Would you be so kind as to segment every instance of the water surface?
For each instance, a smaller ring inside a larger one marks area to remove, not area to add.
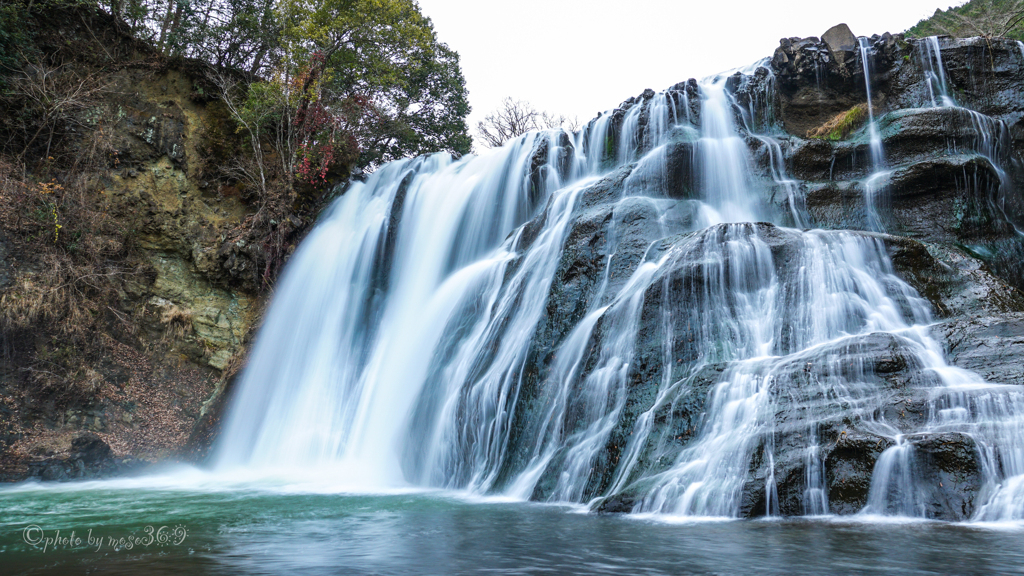
[[[141,480],[42,486],[24,485],[0,491],[0,574],[363,574],[367,575],[460,574],[1024,574],[1024,529],[1019,525],[956,525],[934,522],[852,521],[833,518],[755,521],[674,520],[664,517],[606,516],[584,513],[579,508],[471,498],[444,492],[396,492],[388,494],[315,493],[296,486],[171,487]],[[26,526],[39,526],[29,539],[74,531],[82,545],[43,549],[24,542]],[[110,537],[148,540],[149,528],[186,531],[168,542],[117,548],[108,546]],[[99,552],[84,544],[89,530],[104,539]]]

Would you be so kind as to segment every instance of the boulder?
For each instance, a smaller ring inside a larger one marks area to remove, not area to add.
[[[835,62],[843,63],[849,58],[858,50],[858,41],[856,37],[852,32],[847,24],[841,23],[831,28],[822,35],[821,40],[829,49]]]
[[[97,434],[85,431],[71,440],[70,453],[65,457],[58,456],[36,460],[28,463],[28,477],[36,477],[45,481],[68,481],[72,480],[105,478],[143,471],[151,463],[132,457],[116,457],[108,444]]]
[[[966,521],[972,517],[976,505],[975,501],[982,486],[982,468],[979,457],[979,448],[971,437],[961,433],[944,433],[911,439],[915,450],[917,472],[922,480],[918,483],[922,490],[922,500],[927,518],[956,521]]]
[[[858,41],[856,37],[852,32],[847,24],[841,23],[831,28],[822,35],[821,39],[829,48],[833,53],[854,51],[858,49]]]
[[[857,433],[841,434],[825,459],[826,478],[828,483],[828,501],[830,513],[843,515],[854,514],[862,510],[867,503],[874,468],[878,458],[884,450],[893,444],[892,440],[884,437],[861,432]]]

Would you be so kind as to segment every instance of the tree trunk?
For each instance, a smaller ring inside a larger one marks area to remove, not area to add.
[[[171,56],[171,40],[178,29],[180,27],[181,19],[184,9],[184,2],[180,0],[177,3],[174,19],[168,33],[167,42],[167,46],[165,46],[165,55]]]
[[[158,50],[162,53],[164,52],[164,43],[173,15],[175,3],[175,0],[168,0],[166,12],[158,39],[156,45]]]

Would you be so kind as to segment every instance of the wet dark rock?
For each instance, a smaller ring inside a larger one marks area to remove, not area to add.
[[[73,453],[73,458],[80,460],[85,463],[94,464],[113,458],[111,448],[98,435],[91,433],[85,433],[72,440],[71,445],[71,449]]]
[[[988,159],[977,155],[954,155],[915,163],[895,169],[889,177],[886,186],[879,196],[877,204],[880,210],[886,212],[885,218],[891,219],[892,229],[904,234],[929,241],[955,241],[969,243],[1013,234],[1012,228],[999,221],[995,200],[1000,183],[999,174]]]
[[[581,192],[581,196],[577,201],[578,214],[590,208],[605,204],[613,201],[622,195],[624,182],[633,170],[634,165],[628,165],[607,175]]]
[[[857,52],[843,50],[833,51],[830,45],[815,37],[801,39],[797,38],[782,39],[772,59],[772,67],[777,77],[783,126],[789,133],[803,137],[808,131],[821,125],[836,115],[853,107],[866,99],[862,80],[857,84]],[[830,36],[838,45],[843,43],[838,34],[830,30]]]
[[[922,500],[926,517],[941,520],[963,521],[971,518],[975,509],[977,496],[982,484],[982,473],[978,455],[978,448],[971,437],[960,433],[948,433],[939,435],[927,435],[922,439],[914,438],[910,440],[914,447],[916,471],[923,480],[917,484],[923,488]]]
[[[932,108],[920,64],[922,41],[885,34],[867,39],[873,98],[889,174],[873,204],[889,233],[851,232],[885,245],[895,273],[929,302],[951,363],[978,372],[989,381],[1024,385],[1024,298],[1013,283],[1024,282],[1024,250],[1012,227],[1024,214],[1022,166],[1014,150],[1013,136],[1024,136],[1024,98],[1008,89],[1024,83],[1024,57],[1000,40],[986,53],[980,41],[940,40],[955,100],[991,115],[991,119],[957,107]],[[652,210],[648,200],[625,199],[642,178],[652,178],[642,161],[614,173],[583,193],[552,290],[540,348],[527,368],[528,379],[545,372],[544,356],[570,328],[557,325],[556,314],[578,319],[597,304],[592,297],[600,278],[607,274],[612,294],[641,263],[668,257],[644,295],[625,397],[617,422],[587,481],[587,495],[606,495],[594,508],[604,514],[635,511],[653,476],[668,469],[701,434],[707,403],[732,366],[728,363],[703,364],[701,335],[695,330],[703,304],[695,288],[708,281],[701,242],[724,243],[728,233],[755,235],[769,247],[780,284],[789,282],[801,265],[801,235],[769,224],[746,224],[743,232],[721,226],[687,233],[688,201],[701,186],[693,135],[680,133],[665,149],[667,171],[658,175],[675,204],[677,232],[656,231],[653,222],[667,204]],[[916,497],[927,517],[949,520],[970,518],[981,483],[981,467],[973,440],[961,434],[923,435],[936,401],[930,394],[941,382],[935,373],[922,367],[909,339],[878,332],[779,357],[765,366],[772,400],[772,430],[754,446],[740,496],[740,516],[807,514],[822,497],[833,514],[854,514],[865,508],[878,458],[896,443],[897,432],[913,446],[912,465],[926,487]],[[738,124],[757,128],[780,124],[790,135],[777,136],[790,175],[800,180],[796,190],[813,226],[837,231],[867,229],[866,179],[874,172],[866,127],[839,141],[806,138],[807,131],[866,101],[860,48],[850,29],[839,25],[818,38],[783,38],[767,72],[728,77],[725,88],[735,97]],[[773,168],[764,142],[746,134],[756,167],[765,175]],[[632,470],[614,494],[606,493],[630,449]],[[697,86],[691,81],[670,88],[694,106]],[[922,302],[897,290],[891,296],[905,313]],[[546,499],[557,479],[547,474],[533,498]],[[852,386],[839,397],[829,394],[829,377]],[[654,98],[645,93],[624,103],[621,114]],[[785,351],[798,340],[784,331],[774,344]],[[591,350],[607,337],[603,321],[593,331]],[[647,432],[643,446],[632,446],[632,436],[641,426]],[[807,493],[810,477],[817,477],[824,494]],[[809,469],[811,447],[816,447],[818,464]],[[672,395],[659,395],[666,383],[675,387]],[[895,277],[882,280],[895,287]]]
[[[695,198],[697,187],[697,173],[695,169],[694,156],[696,152],[695,147],[692,142],[677,142],[668,145],[666,152],[666,168],[664,189],[671,197],[680,199]]]
[[[893,444],[891,439],[875,435],[840,433],[839,438],[825,459],[826,477],[829,486],[828,499],[830,512],[842,515],[858,513],[867,504],[873,470],[878,458],[884,450]]]
[[[934,160],[937,152],[944,155],[959,150],[965,152],[987,148],[998,148],[1003,155],[1002,160],[1009,165],[1010,158],[1004,154],[1009,150],[1008,133],[996,122],[958,108],[916,108],[898,110],[879,116],[878,125],[888,166],[897,167],[923,161]],[[841,181],[867,178],[874,168],[871,164],[867,128],[863,127],[846,141],[830,141],[826,139],[796,139],[787,156],[793,175],[801,179],[816,181]]]
[[[917,482],[915,494],[905,494],[896,482],[890,482],[886,500],[893,506],[907,499],[912,499],[917,512],[924,517],[937,520],[960,521],[971,519],[982,480],[978,449],[973,439],[961,433],[915,435],[907,438],[911,450],[908,463]],[[883,437],[850,435],[842,437],[832,450],[826,463],[832,486],[829,496],[829,503],[834,512],[841,514],[855,513],[863,509],[868,502],[875,465],[885,450],[895,445],[891,440]],[[896,513],[894,509],[870,510],[875,513]],[[879,484],[879,491],[886,484]]]
[[[867,217],[864,203],[863,188],[859,182],[835,181],[809,184],[806,188],[804,205],[816,226],[827,229],[841,230],[866,228]]]
[[[926,377],[901,339],[888,333],[874,333],[818,349],[811,354],[792,357],[772,368],[771,373],[776,386],[772,388],[775,428],[770,444],[762,444],[755,452],[743,491],[740,512],[741,516],[756,517],[769,513],[795,516],[814,512],[807,495],[807,452],[815,445],[826,467],[819,474],[822,489],[828,492],[830,504],[835,491],[839,507],[852,506],[862,507],[866,497],[851,500],[854,486],[867,486],[874,463],[871,450],[864,454],[863,443],[852,442],[852,438],[871,438],[882,449],[892,441],[868,432],[859,421],[874,418],[873,407],[924,402],[913,389]],[[911,428],[922,423],[923,407],[915,410],[883,415],[889,421]],[[847,390],[847,397],[840,402],[830,398],[830,381],[835,377],[855,386]],[[767,488],[770,474],[774,476],[778,499],[776,510],[769,507]],[[854,456],[843,451],[855,453],[859,460],[849,461]]]
[[[649,247],[664,232],[659,217],[660,211],[649,198],[629,197],[619,199],[624,181],[630,171],[623,170],[597,182],[581,193],[549,294],[545,314],[534,336],[524,371],[524,383],[520,395],[514,432],[510,443],[513,461],[522,463],[529,458],[533,435],[538,433],[531,415],[537,414],[545,398],[542,392],[551,367],[553,353],[589,311],[606,304],[620,289],[643,260]],[[558,478],[543,476],[533,497],[544,500]],[[593,342],[600,342],[602,328],[600,321],[592,337]],[[615,465],[611,464],[594,466],[598,471],[612,471]],[[560,461],[556,456],[551,469]],[[604,282],[603,294],[598,291]]]
[[[928,159],[938,151],[955,150],[981,150],[986,147],[1002,147],[1000,142],[1009,136],[998,122],[961,108],[905,108],[884,114],[878,120],[878,127],[886,154],[887,163],[892,166]],[[1008,160],[1008,140],[1001,159]]]
[[[712,389],[728,366],[725,362],[706,366],[689,378],[681,394],[661,406],[652,414],[651,431],[637,458],[633,472],[627,480],[632,481],[621,491],[610,496],[596,505],[595,510],[604,513],[623,513],[632,511],[649,485],[651,476],[668,469],[687,445],[699,435],[705,411],[705,404]],[[661,351],[652,346],[657,341],[651,338],[653,328],[649,324],[640,328],[645,337],[641,342],[642,348],[638,349],[637,368],[633,371],[626,401],[618,424],[610,435],[607,452],[614,455],[613,463],[619,460],[629,444],[634,427],[640,417],[651,409],[657,398],[657,388],[643,384],[650,378],[656,377],[663,368]],[[673,373],[683,375],[686,367],[679,363],[673,366]],[[614,468],[603,472],[603,477],[609,480]]]
[[[1010,126],[1019,126],[1024,118],[1024,103],[1019,88],[1024,76],[1024,59],[1015,41],[1005,38],[955,38],[943,36],[938,38],[947,80],[952,96],[958,104],[1006,122]],[[886,72],[892,82],[887,92],[887,103],[894,109],[920,106],[929,100],[927,86],[919,63],[924,53],[923,40],[909,40],[908,59],[893,59],[893,67]]]
[[[635,498],[632,494],[620,493],[604,499],[596,507],[596,512],[604,514],[622,514],[632,512],[636,504]]]
[[[529,196],[531,204],[535,204],[539,198],[547,197],[551,190],[546,189],[549,173],[553,171],[559,179],[565,179],[568,175],[574,148],[567,134],[563,131],[557,134],[554,145],[547,137],[538,138],[530,159],[529,179],[530,185]],[[551,158],[551,146],[556,147],[555,157]]]
[[[949,361],[959,367],[974,371],[989,382],[1024,386],[1024,364],[1021,360],[1024,356],[1024,312],[1005,313],[1000,316],[962,317],[944,324],[939,330]]]
[[[792,175],[802,180],[832,180],[835,155],[834,146],[830,141],[823,139],[799,139],[790,150],[787,158]]]
[[[146,468],[151,463],[132,457],[119,458],[115,456],[107,443],[95,433],[87,432],[79,435],[71,441],[71,453],[66,457],[55,457],[40,459],[28,462],[27,478],[37,478],[44,481],[64,481],[105,478],[139,472]]]
[[[685,94],[687,98],[689,116],[694,123],[699,123],[701,116],[701,101],[698,86],[696,80],[691,78],[685,84]]]

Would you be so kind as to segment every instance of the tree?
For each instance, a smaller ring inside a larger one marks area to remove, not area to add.
[[[1011,37],[1019,40],[1024,38],[1024,0],[973,0],[963,5],[944,10],[936,10],[933,16],[920,22],[907,31],[908,35],[918,37],[946,34],[957,37],[979,36],[988,37]]]
[[[457,55],[437,40],[430,20],[424,17],[413,0],[282,0],[277,4],[275,21],[280,23],[281,35],[269,57],[274,64],[264,80],[253,81],[243,91],[239,77],[219,72],[214,79],[239,130],[248,133],[253,158],[238,160],[233,172],[256,189],[264,200],[273,196],[271,172],[280,174],[284,192],[291,196],[295,183],[324,184],[332,170],[345,169],[356,163],[366,167],[410,155],[447,150],[457,156],[468,152],[471,144],[464,121],[469,109]]]
[[[549,129],[564,128],[573,133],[580,128],[580,122],[576,117],[570,118],[563,115],[556,115],[546,112],[541,112],[528,102],[507,97],[502,102],[501,107],[487,115],[477,126],[477,132],[486,147],[492,148],[499,147],[511,140],[531,131]]]
[[[219,66],[225,66],[248,71],[253,74],[265,73],[271,63],[271,57],[280,40],[281,24],[278,18],[276,0],[107,0],[104,5],[114,17],[126,25],[136,37],[151,43],[165,55],[197,58]]]
[[[23,52],[31,44],[32,36],[27,23],[27,19],[21,6],[10,4],[0,6],[0,90],[6,86],[5,77],[20,67]]]
[[[378,164],[403,157],[447,150],[457,157],[470,152],[472,144],[465,121],[470,109],[457,54],[443,44],[436,44],[432,49],[420,55],[408,68],[406,79],[389,91],[377,91],[378,97],[374,99],[374,114],[361,142],[363,147],[361,161],[365,164]]]
[[[469,152],[471,143],[464,120],[470,110],[457,54],[438,41],[430,19],[422,15],[414,0],[283,0],[283,61],[286,68],[305,61],[314,53],[322,54],[325,64],[324,89],[334,101],[359,102],[363,113],[353,128],[361,149],[360,164],[375,165],[405,156],[447,150],[458,156]]]

